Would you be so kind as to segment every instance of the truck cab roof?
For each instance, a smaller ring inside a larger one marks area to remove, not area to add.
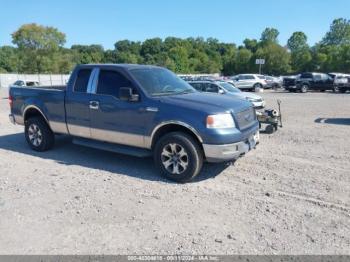
[[[135,69],[147,69],[156,68],[160,68],[162,67],[152,65],[148,65],[130,64],[81,64],[76,67],[77,68],[120,68],[128,70]]]

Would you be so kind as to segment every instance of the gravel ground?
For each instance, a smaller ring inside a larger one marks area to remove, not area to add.
[[[262,94],[270,106],[275,107],[277,98],[281,99],[285,126],[273,135],[262,134],[259,146],[231,166],[206,164],[201,175],[195,182],[186,184],[175,184],[159,177],[151,159],[140,159],[72,145],[67,137],[59,137],[55,149],[44,153],[33,152],[27,147],[23,134],[23,127],[8,123],[8,104],[6,98],[0,101],[0,254],[317,254],[350,254],[350,94],[316,93],[299,94],[270,91]],[[2,92],[1,98],[7,94]]]

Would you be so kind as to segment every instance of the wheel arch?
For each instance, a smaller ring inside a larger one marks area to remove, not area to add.
[[[200,147],[203,149],[202,144],[203,144],[203,140],[202,138],[196,130],[191,126],[183,122],[179,121],[168,121],[162,123],[155,127],[153,131],[152,132],[149,143],[149,147],[153,149],[156,142],[162,136],[171,132],[183,132],[189,135],[197,141]]]
[[[34,105],[28,105],[23,111],[23,118],[24,124],[29,118],[38,116],[43,118],[50,128],[51,128],[49,122],[47,118],[43,112],[40,108]]]

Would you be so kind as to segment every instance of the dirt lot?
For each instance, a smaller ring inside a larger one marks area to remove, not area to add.
[[[285,127],[273,135],[261,134],[261,142],[257,149],[251,152],[231,166],[215,165],[205,165],[202,174],[195,182],[183,185],[170,182],[159,177],[151,159],[140,159],[72,145],[66,137],[60,137],[54,150],[44,153],[35,153],[27,147],[21,127],[8,123],[8,104],[6,99],[0,99],[0,254],[7,254],[219,254],[350,254],[350,94],[316,93],[298,94],[266,92],[264,96],[270,106],[274,106],[277,98],[282,99]]]

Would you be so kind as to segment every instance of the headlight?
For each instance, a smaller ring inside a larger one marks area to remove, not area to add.
[[[206,124],[207,128],[231,128],[235,127],[235,124],[231,114],[230,113],[227,113],[223,114],[210,115],[207,117]]]

